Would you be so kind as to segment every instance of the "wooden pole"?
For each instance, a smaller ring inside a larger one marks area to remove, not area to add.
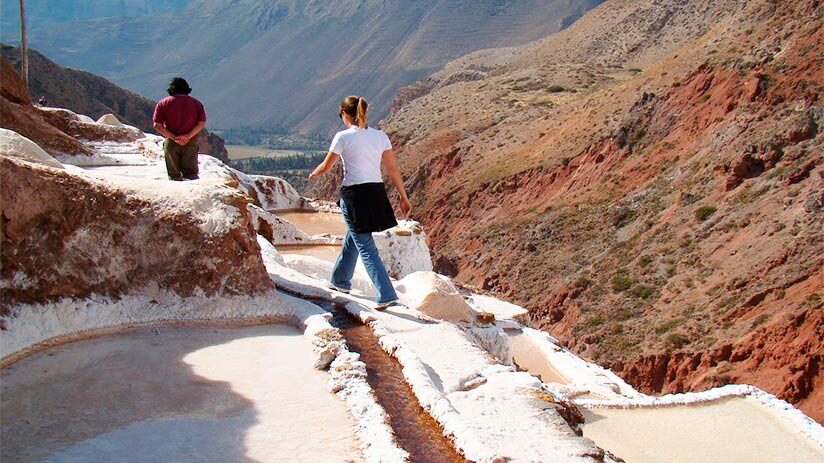
[[[29,88],[28,60],[27,45],[26,20],[25,17],[25,0],[20,0],[20,12],[21,34],[21,71],[23,82],[28,94]]]

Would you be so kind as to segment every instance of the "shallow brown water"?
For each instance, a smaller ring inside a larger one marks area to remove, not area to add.
[[[342,247],[335,245],[279,245],[275,247],[281,255],[302,255],[315,257],[325,261],[335,263]]]
[[[277,212],[276,210],[275,214],[289,221],[308,234],[313,235],[327,233],[334,235],[344,235],[346,231],[346,226],[341,214],[321,212],[293,211],[287,211]]]
[[[463,463],[467,461],[456,451],[438,423],[423,409],[403,376],[400,364],[381,348],[377,338],[369,327],[360,323],[351,315],[342,308],[335,308],[331,323],[342,331],[349,349],[360,354],[362,360],[367,366],[367,381],[374,391],[378,401],[388,414],[391,427],[400,446],[410,453],[410,461],[417,463]]]

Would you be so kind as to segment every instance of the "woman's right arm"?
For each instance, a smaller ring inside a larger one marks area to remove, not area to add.
[[[396,162],[395,154],[393,148],[382,152],[382,163],[386,168],[388,176],[393,183],[400,196],[400,206],[403,217],[408,217],[411,208],[411,204],[408,198],[400,172]]]
[[[323,161],[310,173],[308,178],[310,182],[314,182],[318,177],[327,173],[337,163],[340,158],[339,154],[329,151],[327,155]]]

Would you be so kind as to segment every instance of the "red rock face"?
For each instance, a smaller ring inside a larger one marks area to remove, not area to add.
[[[725,344],[711,351],[691,353],[687,352],[665,353],[642,357],[627,363],[618,362],[610,367],[634,386],[644,392],[653,394],[703,390],[709,387],[730,384],[754,384],[778,397],[796,405],[814,419],[820,422],[824,421],[824,373],[821,368],[824,363],[824,311],[820,305],[779,321],[732,344]]]
[[[242,211],[233,227],[224,233],[209,235],[202,230],[196,218],[187,210],[170,211],[168,206],[135,197],[113,187],[60,171],[0,156],[0,194],[2,201],[2,278],[7,285],[3,291],[3,302],[44,302],[65,297],[86,297],[93,294],[115,297],[139,293],[156,288],[173,292],[182,296],[256,294],[272,289],[273,285],[264,268],[244,198],[227,193],[222,201]]]

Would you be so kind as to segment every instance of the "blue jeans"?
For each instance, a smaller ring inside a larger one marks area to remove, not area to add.
[[[351,282],[359,254],[367,272],[376,289],[376,302],[381,303],[396,300],[397,296],[387,271],[383,264],[371,233],[356,233],[351,231],[351,225],[344,202],[340,200],[340,206],[348,229],[343,240],[341,252],[334,266],[331,278],[332,284],[343,289],[351,289]]]

